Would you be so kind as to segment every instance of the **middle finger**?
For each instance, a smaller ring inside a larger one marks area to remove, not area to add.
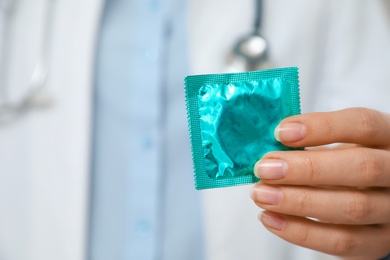
[[[354,147],[356,148],[316,151],[302,151],[272,152],[265,155],[260,161],[256,163],[254,171],[257,176],[267,183],[274,184],[302,185],[327,185],[357,187],[390,187],[390,151],[361,147]]]

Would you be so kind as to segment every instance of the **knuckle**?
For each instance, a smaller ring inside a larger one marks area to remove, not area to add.
[[[372,211],[370,206],[370,202],[366,194],[363,193],[359,191],[356,191],[351,194],[347,200],[347,205],[345,208],[345,216],[347,224],[361,224],[365,223],[371,214]]]
[[[327,138],[333,139],[334,137],[334,124],[331,120],[330,118],[324,117],[323,117],[319,123],[319,126],[320,124],[322,131],[322,135],[325,137],[329,137]]]
[[[304,190],[300,190],[302,191],[297,192],[297,194],[295,194],[297,210],[299,212],[305,213],[308,211],[310,211],[310,205],[308,205],[308,195],[306,191]]]
[[[364,109],[362,108],[357,110],[357,114],[360,125],[358,128],[358,134],[362,136],[364,136],[370,138],[376,137],[378,134],[377,114],[373,111],[368,109]]]
[[[343,256],[349,255],[353,252],[355,247],[356,247],[354,238],[349,232],[345,231],[341,231],[336,235],[334,237],[334,241],[332,246],[331,244],[331,252],[332,250],[334,255]]]
[[[377,153],[372,150],[367,152],[364,148],[356,158],[356,163],[358,170],[360,173],[360,179],[363,183],[359,184],[366,186],[374,186],[379,184],[381,180],[385,170],[385,166],[384,161]]]
[[[310,229],[304,228],[297,234],[296,240],[297,238],[297,244],[301,246],[307,246],[311,241]]]
[[[318,161],[314,160],[313,158],[309,156],[305,156],[303,159],[303,163],[305,176],[305,180],[309,182],[307,183],[314,183],[316,178],[317,173],[319,172],[320,166],[318,165]]]

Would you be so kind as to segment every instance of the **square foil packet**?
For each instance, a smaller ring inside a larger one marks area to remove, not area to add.
[[[239,73],[217,74],[187,76],[185,79],[186,99],[190,137],[191,141],[194,170],[195,185],[196,189],[206,189],[254,183],[260,180],[253,173],[254,164],[265,154],[271,151],[295,149],[284,146],[274,138],[274,130],[281,120],[290,116],[300,114],[300,107],[298,67],[276,69]]]

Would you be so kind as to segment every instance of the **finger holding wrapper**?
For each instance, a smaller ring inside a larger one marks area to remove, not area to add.
[[[223,187],[254,183],[260,180],[253,173],[254,164],[265,154],[271,151],[290,150],[298,149],[284,146],[274,138],[274,130],[281,120],[289,116],[300,114],[300,106],[298,68],[293,67],[268,70],[238,73],[186,76],[185,81],[188,119],[195,175],[195,189],[203,189]]]

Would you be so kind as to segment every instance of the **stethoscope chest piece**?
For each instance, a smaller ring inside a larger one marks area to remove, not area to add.
[[[227,61],[230,71],[252,71],[265,69],[269,68],[268,49],[268,44],[266,40],[262,36],[258,34],[252,34],[239,39],[234,46],[230,54],[228,54]]]
[[[237,42],[234,45],[231,51],[227,57],[228,70],[233,72],[244,71],[252,71],[266,69],[270,68],[269,58],[268,53],[269,48],[267,40],[260,34],[261,21],[262,7],[262,0],[256,0],[255,17],[254,27],[253,32],[243,37],[239,38]]]

